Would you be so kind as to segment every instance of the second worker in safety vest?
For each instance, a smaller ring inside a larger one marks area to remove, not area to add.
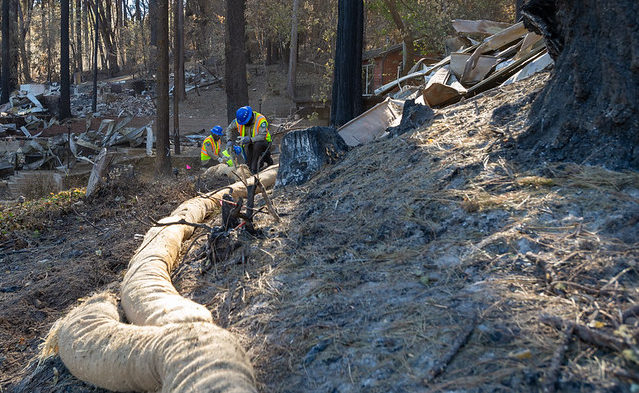
[[[271,136],[268,129],[268,122],[265,116],[252,110],[251,106],[245,106],[240,108],[236,112],[236,117],[228,126],[225,131],[227,143],[227,151],[232,152],[231,147],[234,141],[238,145],[242,146],[246,155],[246,162],[252,174],[258,173],[263,163],[268,165],[272,165],[273,161],[270,150],[271,146]],[[247,192],[248,196],[247,207],[252,216],[252,212],[255,186],[250,186]]]
[[[204,140],[201,149],[201,160],[202,166],[207,166],[211,164],[215,165],[218,163],[224,163],[229,166],[233,166],[233,163],[229,148],[223,151],[221,150],[222,144],[223,129],[219,126],[214,126],[210,131],[210,135]],[[234,148],[231,144],[230,149]]]

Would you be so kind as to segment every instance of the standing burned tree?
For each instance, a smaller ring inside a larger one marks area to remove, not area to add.
[[[169,133],[169,52],[168,38],[168,0],[158,0],[157,46],[158,56],[156,77],[157,83],[157,103],[156,126],[157,137],[156,144],[156,156],[157,154],[156,168],[158,175],[162,175],[166,176],[171,174],[171,163]]]
[[[532,152],[531,156],[551,161],[567,160],[585,164],[599,164],[614,169],[639,168],[639,30],[637,26],[639,3],[635,0],[529,0],[522,9],[524,23],[531,29],[543,34],[550,53],[555,60],[555,70],[552,79],[534,102],[531,112],[531,126],[528,132],[519,139],[520,146]]]
[[[69,44],[70,40],[69,35],[69,0],[61,0],[61,10],[60,61],[60,85],[61,87],[60,96],[59,115],[60,119],[65,119],[71,117],[70,100],[70,89]]]
[[[227,100],[227,119],[230,123],[235,117],[235,111],[242,106],[248,105],[248,85],[246,77],[246,67],[247,59],[245,47],[245,18],[246,0],[226,0],[226,12],[227,14],[225,30],[225,85]]]
[[[338,11],[338,21],[333,85],[330,124],[336,126],[341,126],[360,114],[363,108],[362,99],[362,84],[361,69],[364,21],[362,0],[339,0]]]

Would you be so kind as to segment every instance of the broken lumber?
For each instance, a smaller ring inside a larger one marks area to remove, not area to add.
[[[478,56],[477,65],[466,75],[464,74],[466,65],[471,55],[466,53],[451,53],[450,69],[461,82],[466,85],[473,85],[484,79],[488,74],[500,61],[499,57],[484,55]]]
[[[524,36],[528,31],[523,24],[523,22],[520,22],[488,38],[481,43],[467,60],[461,81],[463,83],[469,78],[477,64],[479,57],[483,54],[493,50],[496,50]]]
[[[451,58],[452,57],[448,56],[436,64],[430,66],[426,69],[409,74],[394,81],[388,83],[380,87],[374,91],[374,95],[379,95],[400,84],[402,82],[406,80],[421,76],[425,76],[438,69],[450,63]],[[467,53],[472,51],[476,49],[479,45],[474,45],[458,53]]]
[[[107,149],[103,148],[98,155],[90,175],[85,194],[87,198],[88,197],[92,196],[101,182],[104,175],[108,168],[113,157],[107,154]]]

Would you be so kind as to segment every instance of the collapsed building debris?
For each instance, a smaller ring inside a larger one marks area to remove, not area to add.
[[[484,20],[477,21],[461,20],[454,20],[452,24],[458,34],[492,34],[481,42],[452,53],[437,63],[429,66],[425,64],[426,58],[419,60],[407,74],[378,88],[373,92],[378,96],[391,91],[386,100],[365,112],[340,128],[339,133],[350,146],[355,146],[391,135],[395,135],[402,116],[398,114],[405,102],[412,99],[415,104],[427,105],[432,108],[441,108],[475,96],[495,87],[507,85],[522,80],[551,67],[554,63],[541,36],[526,29],[522,21],[510,26],[503,23]],[[424,81],[416,86],[406,84],[406,82]]]

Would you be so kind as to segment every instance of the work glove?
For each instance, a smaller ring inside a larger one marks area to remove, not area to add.
[[[225,162],[224,158],[220,157],[217,158],[217,159],[219,163],[223,163]]]
[[[238,155],[242,154],[242,148],[243,147],[235,145],[237,146],[233,146],[233,149],[236,155]]]
[[[251,137],[247,136],[243,136],[245,137],[238,137],[236,142],[239,144],[243,145],[251,143]]]

